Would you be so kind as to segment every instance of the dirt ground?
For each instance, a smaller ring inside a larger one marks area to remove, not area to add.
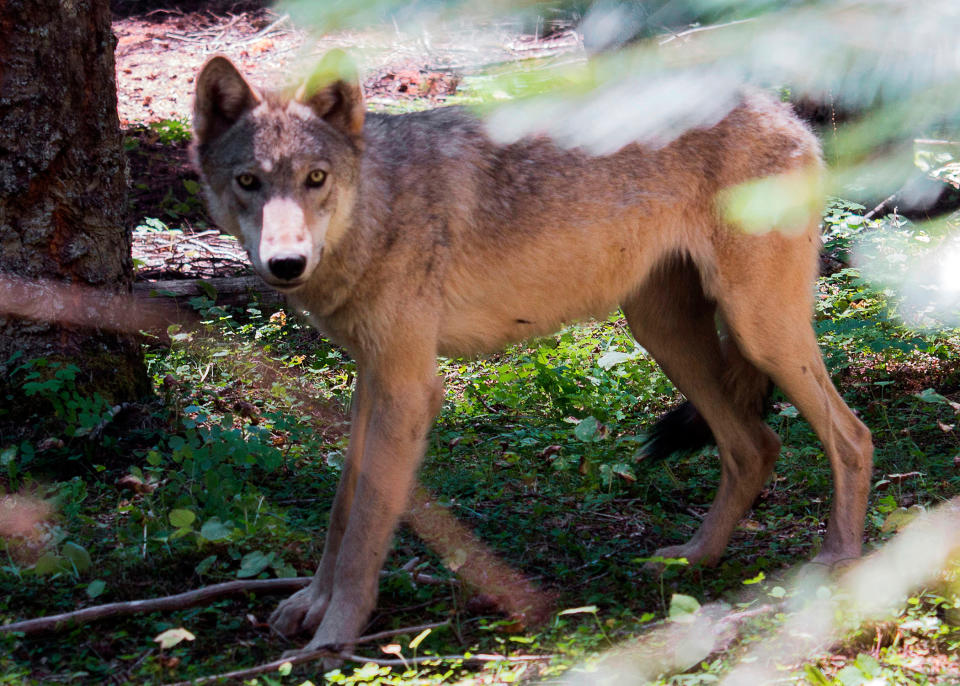
[[[290,18],[268,8],[194,10],[159,9],[115,19],[118,110],[122,127],[169,119],[189,120],[195,75],[206,59],[218,53],[230,57],[255,83],[277,86],[293,81],[331,48],[345,48],[357,62],[364,77],[364,93],[373,106],[411,98],[427,98],[439,105],[456,90],[460,77],[503,62],[583,50],[578,34],[562,26],[553,27],[546,38],[520,33],[520,27],[507,24],[450,28],[441,32],[422,30],[412,34],[397,27],[343,32],[318,36],[294,25]]]

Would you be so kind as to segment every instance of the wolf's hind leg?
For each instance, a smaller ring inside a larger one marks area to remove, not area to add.
[[[636,339],[654,358],[677,387],[695,406],[710,426],[718,446],[722,469],[719,487],[712,506],[696,534],[685,544],[658,550],[657,555],[673,558],[685,558],[691,563],[714,564],[722,554],[738,522],[752,504],[771,472],[779,451],[780,442],[775,433],[762,421],[760,409],[770,381],[741,357],[735,347],[721,345],[715,321],[715,304],[704,295],[698,271],[689,259],[675,258],[656,269],[637,292],[621,305]]]
[[[350,439],[341,476],[331,511],[321,562],[310,584],[283,601],[271,615],[269,621],[272,627],[285,636],[315,630],[321,623],[330,599],[339,550],[347,524],[356,489],[357,477],[360,472],[366,434],[371,412],[370,391],[360,374],[357,378],[351,403]]]
[[[835,495],[824,544],[814,561],[830,565],[859,557],[872,471],[872,441],[869,431],[844,402],[833,385],[824,363],[811,322],[813,314],[810,293],[814,269],[810,253],[804,251],[806,236],[794,237],[773,235],[766,240],[770,249],[742,250],[724,266],[730,271],[718,273],[718,301],[724,317],[743,354],[773,379],[813,428],[823,445],[832,468]],[[754,279],[742,279],[744,269],[754,274]]]

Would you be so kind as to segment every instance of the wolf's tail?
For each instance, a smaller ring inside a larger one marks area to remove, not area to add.
[[[705,419],[690,401],[685,402],[661,416],[650,431],[648,440],[641,450],[641,457],[646,460],[659,460],[669,457],[672,453],[692,451],[714,443],[715,438]],[[738,414],[745,417],[762,417],[767,411],[773,388],[770,378],[748,361],[733,342],[727,338],[722,342],[726,366],[722,381],[730,403],[736,408]]]

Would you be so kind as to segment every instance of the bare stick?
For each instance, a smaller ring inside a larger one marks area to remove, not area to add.
[[[326,658],[362,663],[374,663],[381,666],[394,666],[407,667],[411,665],[445,661],[460,661],[466,665],[496,661],[517,663],[524,662],[546,661],[555,658],[554,654],[536,655],[506,656],[497,654],[453,655],[412,657],[405,659],[382,659],[358,655],[344,651],[340,652],[328,649],[318,649],[265,663],[250,668],[173,683],[167,686],[193,686],[220,680],[240,679],[275,671],[285,664],[295,665]],[[389,632],[380,632],[384,634],[411,633],[421,627],[410,627]],[[379,634],[358,638],[358,643],[371,639]]]
[[[355,641],[355,644],[369,643],[392,637],[404,633],[419,633],[425,630],[448,626],[449,620],[437,622],[382,631],[362,636]]]
[[[874,208],[864,215],[864,219],[871,219],[884,209],[890,203],[896,199],[899,191],[891,195],[886,198]]]
[[[664,45],[674,40],[687,37],[687,36],[703,32],[726,28],[736,25],[752,22],[755,20],[749,17],[748,19],[741,19],[719,24],[715,24],[703,26],[699,26],[677,33],[673,33],[660,41],[659,45]]]
[[[112,603],[84,608],[66,613],[0,625],[0,631],[17,632],[32,634],[55,631],[109,617],[149,612],[178,610],[206,603],[225,595],[248,592],[275,593],[296,591],[308,585],[313,577],[294,577],[290,578],[233,581],[213,585],[174,595],[156,598]],[[410,574],[413,581],[429,585],[456,585],[459,581],[455,579],[446,580],[415,571]],[[418,629],[432,628],[436,625],[425,625]],[[391,572],[381,572],[381,576],[388,576]],[[371,635],[373,641],[381,637],[377,635]]]
[[[56,631],[69,626],[74,626],[98,620],[106,617],[127,615],[147,612],[176,610],[206,603],[225,595],[248,592],[273,593],[296,591],[308,585],[313,577],[295,577],[291,578],[255,580],[240,580],[217,584],[174,595],[158,598],[111,603],[60,614],[1,625],[0,631],[34,634],[50,631]]]

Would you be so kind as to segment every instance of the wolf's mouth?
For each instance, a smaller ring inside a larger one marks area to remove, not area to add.
[[[271,287],[278,291],[285,293],[289,293],[297,290],[305,284],[308,279],[300,279],[292,281],[284,281],[280,282],[270,279],[262,279]]]

